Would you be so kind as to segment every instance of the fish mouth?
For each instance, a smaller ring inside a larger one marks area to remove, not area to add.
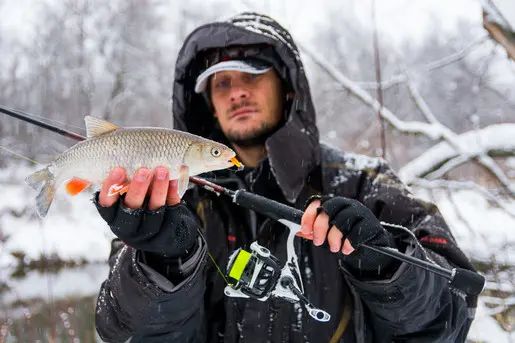
[[[238,171],[243,170],[244,167],[242,163],[235,157],[231,157],[229,160],[230,163],[232,163],[232,165],[236,166]]]

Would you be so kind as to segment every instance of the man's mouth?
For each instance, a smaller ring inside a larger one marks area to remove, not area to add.
[[[257,109],[253,107],[243,107],[241,108],[236,110],[232,112],[230,117],[232,118],[243,115],[257,112]]]

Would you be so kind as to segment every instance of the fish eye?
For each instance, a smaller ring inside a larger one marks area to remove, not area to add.
[[[221,154],[221,153],[220,149],[216,148],[212,148],[211,150],[211,154],[215,157],[219,157]]]

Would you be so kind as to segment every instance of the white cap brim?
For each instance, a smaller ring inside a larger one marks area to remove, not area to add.
[[[205,89],[210,76],[218,72],[225,71],[237,71],[254,74],[260,74],[268,72],[272,67],[262,62],[256,61],[229,60],[218,63],[210,67],[198,76],[195,86],[195,93],[202,93]]]

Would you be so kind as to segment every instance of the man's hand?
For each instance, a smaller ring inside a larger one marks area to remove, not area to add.
[[[332,252],[337,252],[341,249],[343,254],[348,255],[355,250],[348,239],[346,238],[343,243],[343,248],[342,243],[343,233],[333,224],[329,230],[329,216],[325,212],[317,210],[321,204],[320,200],[316,199],[309,204],[305,211],[301,221],[301,232],[298,233],[298,236],[308,239],[313,240],[314,245],[319,246],[323,244],[327,237],[328,244]]]
[[[320,199],[313,200],[307,207],[301,221],[301,231],[298,235],[304,238],[313,239],[314,245],[319,246],[327,239],[331,252],[337,252],[341,250],[344,262],[356,271],[363,271],[380,273],[384,270],[393,262],[392,258],[360,246],[362,244],[379,246],[396,247],[392,235],[382,227],[381,223],[369,209],[354,199],[324,196]]]
[[[111,185],[122,185],[126,179],[125,171],[121,168],[114,168],[104,182],[101,190],[95,197],[94,202],[100,215],[107,223],[114,234],[127,244],[139,250],[163,257],[172,258],[184,256],[193,250],[196,245],[200,224],[197,218],[180,198],[178,194],[178,180],[169,180],[169,171],[164,167],[157,167],[153,174],[148,168],[140,168],[135,174],[129,185],[127,193],[123,195],[107,195]]]
[[[177,180],[169,180],[169,173],[166,167],[156,167],[153,174],[149,169],[143,167],[136,171],[129,185],[129,188],[124,198],[124,206],[130,209],[135,209],[140,208],[143,204],[146,196],[150,191],[150,196],[148,204],[148,209],[155,210],[165,205],[173,206],[180,202],[177,189],[178,185]],[[109,196],[108,192],[111,186],[117,184],[122,184],[126,179],[126,174],[124,168],[116,167],[111,172],[107,179],[104,182],[99,195],[99,204],[104,207],[109,207],[116,203],[120,197],[118,194]]]

